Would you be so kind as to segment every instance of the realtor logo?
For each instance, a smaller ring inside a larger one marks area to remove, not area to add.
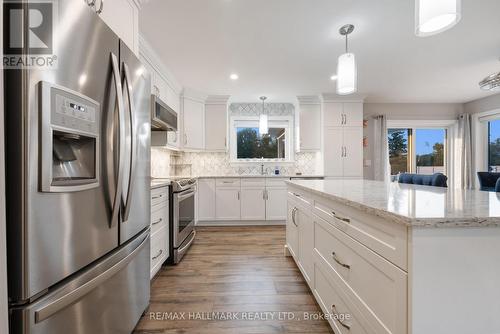
[[[54,25],[55,1],[46,0],[44,1],[4,1],[3,5],[4,53],[3,64],[5,68],[47,67],[54,68],[57,57],[54,54]]]

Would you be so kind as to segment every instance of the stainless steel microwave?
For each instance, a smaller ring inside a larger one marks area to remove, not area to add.
[[[162,101],[155,95],[152,95],[151,112],[151,124],[152,130],[161,131],[176,131],[178,127],[178,121],[177,112],[175,111]]]

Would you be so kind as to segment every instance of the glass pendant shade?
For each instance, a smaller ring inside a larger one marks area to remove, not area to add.
[[[351,53],[345,53],[339,56],[337,66],[337,94],[342,95],[346,95],[354,93],[357,91],[357,70],[356,66],[355,55]]]
[[[259,131],[260,135],[263,135],[268,134],[268,116],[269,115],[261,113],[259,117]]]
[[[449,29],[459,22],[461,18],[461,0],[416,0],[415,19],[415,32],[417,36],[423,37],[433,35]]]

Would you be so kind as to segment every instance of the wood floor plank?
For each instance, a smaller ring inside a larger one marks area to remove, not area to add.
[[[320,313],[321,311],[293,259],[283,256],[283,246],[285,242],[285,230],[283,226],[249,226],[247,227],[202,227],[197,229],[197,239],[180,264],[163,268],[152,282],[151,289],[151,303],[148,311],[141,319],[134,333],[138,334],[181,333],[218,334],[234,333],[249,334],[294,333],[333,333],[328,323],[324,320],[302,320],[305,313]]]

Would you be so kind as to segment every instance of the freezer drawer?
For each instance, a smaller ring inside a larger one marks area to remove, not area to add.
[[[150,250],[150,232],[148,228],[121,248],[107,256],[103,260],[87,269],[77,276],[60,285],[40,299],[26,306],[11,309],[11,334],[60,334],[75,333],[128,334],[132,332],[140,317],[149,304],[150,286],[149,274],[150,270],[149,254]]]

